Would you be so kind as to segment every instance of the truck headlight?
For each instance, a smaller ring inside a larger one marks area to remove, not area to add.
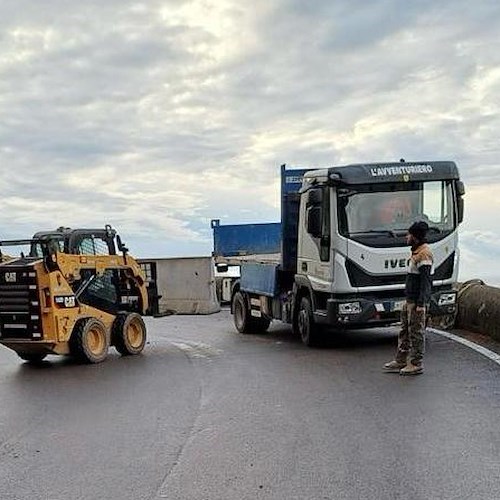
[[[457,294],[455,293],[444,293],[446,294],[441,294],[438,301],[438,305],[440,306],[451,305],[456,303]]]
[[[351,303],[347,303],[339,304],[339,314],[343,315],[354,314],[359,314],[363,311],[359,302],[349,302]]]

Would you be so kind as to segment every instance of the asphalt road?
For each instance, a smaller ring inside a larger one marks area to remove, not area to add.
[[[430,333],[425,375],[413,378],[381,373],[381,365],[392,357],[395,329],[343,334],[321,349],[309,349],[293,338],[286,327],[274,326],[268,335],[246,336],[235,334],[228,312],[206,317],[172,317],[149,321],[150,342],[142,356],[124,359],[115,354],[100,365],[80,366],[54,356],[41,367],[29,366],[3,347],[0,351],[0,500],[58,500],[81,499],[157,500],[162,498],[192,500],[291,499],[403,499],[407,500],[464,499],[500,499],[500,367],[469,349]]]

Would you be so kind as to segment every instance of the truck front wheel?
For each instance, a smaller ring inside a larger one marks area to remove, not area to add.
[[[234,322],[236,328],[238,332],[246,334],[251,333],[264,333],[269,327],[270,323],[269,319],[252,317],[249,306],[243,294],[239,291],[234,294],[232,306]]]
[[[314,321],[310,299],[307,297],[301,297],[297,319],[297,328],[303,342],[306,346],[311,347],[317,346],[320,342],[320,334],[318,325]]]

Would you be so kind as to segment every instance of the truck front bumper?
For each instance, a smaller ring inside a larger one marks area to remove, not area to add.
[[[404,296],[396,296],[388,298],[366,297],[361,298],[354,295],[352,297],[332,298],[328,299],[326,315],[315,315],[316,322],[346,328],[365,328],[390,325],[399,322],[405,300]],[[432,294],[428,309],[428,313],[431,317],[456,314],[457,296],[455,291],[449,290],[442,290]]]

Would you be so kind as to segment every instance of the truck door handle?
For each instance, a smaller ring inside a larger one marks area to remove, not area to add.
[[[302,263],[301,267],[302,271],[307,272],[308,268],[307,262],[302,262]]]

